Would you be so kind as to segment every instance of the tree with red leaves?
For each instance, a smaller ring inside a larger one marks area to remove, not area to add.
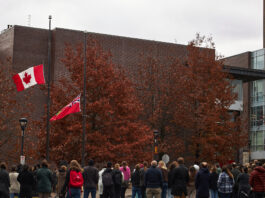
[[[244,126],[240,117],[229,111],[229,107],[234,103],[236,96],[233,92],[233,87],[228,80],[232,77],[223,72],[223,64],[219,57],[215,56],[214,44],[210,38],[208,39],[197,34],[197,38],[189,43],[187,47],[187,56],[180,58],[173,57],[173,52],[171,57],[164,57],[164,59],[158,59],[152,55],[142,55],[142,61],[138,66],[134,81],[138,91],[138,95],[144,105],[145,109],[142,115],[142,119],[146,121],[150,127],[155,128],[160,132],[159,153],[174,153],[173,156],[183,155],[188,156],[191,162],[204,160],[226,162],[234,158],[238,150],[246,145],[247,136],[247,132],[243,130]],[[233,117],[236,117],[236,122],[231,121]]]
[[[175,113],[174,117],[175,123],[185,129],[187,139],[186,140],[189,145],[189,149],[193,154],[193,159],[197,161],[207,160],[208,161],[217,161],[225,163],[229,160],[235,159],[238,149],[244,147],[247,141],[247,131],[244,130],[244,126],[241,118],[237,114],[230,111],[229,107],[234,103],[237,96],[233,91],[233,87],[230,81],[231,77],[227,73],[223,72],[223,64],[219,57],[214,55],[214,44],[211,38],[207,38],[197,35],[196,39],[191,41],[187,47],[188,51],[187,59],[183,62],[177,61],[173,64],[178,72],[175,72],[175,78],[177,81],[174,95],[182,97],[176,97],[177,103],[175,107]]]
[[[128,160],[130,162],[138,162],[144,160],[150,160],[152,156],[152,147],[149,146],[152,142],[152,133],[149,128],[138,119],[139,115],[142,110],[142,106],[135,96],[133,87],[130,82],[121,71],[117,70],[112,62],[110,53],[105,53],[97,42],[90,38],[87,42],[86,63],[87,61],[86,74],[87,78],[86,83],[86,132],[86,160],[90,158],[94,159],[99,162]],[[82,113],[76,113],[67,116],[60,120],[51,123],[50,142],[50,158],[55,161],[64,160],[81,159],[82,131]],[[82,45],[78,45],[75,49],[68,44],[65,49],[65,57],[62,61],[69,72],[69,78],[62,78],[60,81],[53,84],[51,94],[52,103],[51,108],[52,115],[56,113],[67,104],[83,90],[83,63],[84,57]],[[41,129],[39,135],[39,154],[45,153],[46,134],[45,125],[41,125]]]

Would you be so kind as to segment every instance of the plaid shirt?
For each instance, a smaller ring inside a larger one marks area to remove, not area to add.
[[[224,172],[222,172],[219,176],[217,183],[218,191],[222,193],[232,193],[233,189],[234,181],[234,179],[230,178],[228,174]]]

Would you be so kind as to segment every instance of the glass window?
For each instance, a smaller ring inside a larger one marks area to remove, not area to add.
[[[256,60],[257,60],[256,64],[256,68],[254,69],[260,69],[264,70],[264,56],[258,56]]]
[[[258,102],[264,101],[264,83],[265,81],[263,80],[259,80],[257,81],[253,81],[252,84],[251,89],[252,87],[251,92],[252,101],[253,103]]]
[[[241,80],[232,80],[232,83],[231,81],[233,88],[234,86],[233,92],[236,93],[237,93],[237,100],[239,101],[243,101],[243,85]]]
[[[251,135],[251,147],[252,151],[264,151],[265,149],[265,142],[264,131],[253,131]]]

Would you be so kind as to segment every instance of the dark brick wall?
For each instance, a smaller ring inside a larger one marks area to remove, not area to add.
[[[0,61],[4,62],[6,58],[11,58],[12,60],[13,54],[13,48],[14,32],[14,28],[10,28],[5,30],[0,34]]]
[[[223,59],[225,65],[240,67],[246,68],[250,68],[251,54],[251,52],[247,52],[240,54],[229,57]]]

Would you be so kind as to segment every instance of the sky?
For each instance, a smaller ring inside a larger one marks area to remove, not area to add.
[[[217,53],[226,57],[245,52],[257,50],[262,48],[262,38],[263,34],[262,29],[263,24],[262,20],[263,14],[263,0],[92,0],[0,0],[0,31],[5,29],[8,25],[21,25],[48,29],[48,16],[52,14],[52,29],[56,27],[122,36],[174,43],[183,44],[188,44],[189,41],[195,38],[196,33],[203,35],[212,37],[216,45]]]

